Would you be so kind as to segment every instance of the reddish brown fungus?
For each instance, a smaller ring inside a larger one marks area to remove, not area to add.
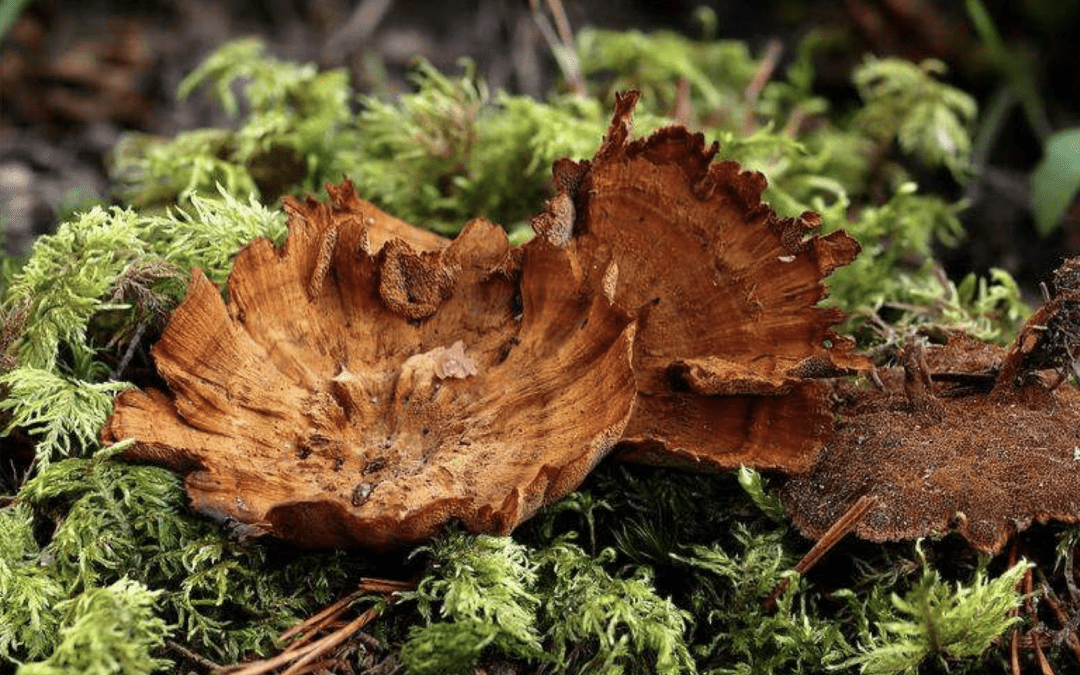
[[[1012,534],[1036,521],[1080,522],[1080,391],[1059,385],[1062,375],[1045,370],[1060,370],[1071,366],[1073,325],[1080,297],[1058,287],[1056,295],[1031,318],[1009,351],[981,343],[961,334],[952,334],[945,345],[906,346],[902,366],[883,373],[884,391],[847,381],[837,385],[840,423],[811,473],[787,479],[782,488],[783,499],[799,530],[817,539],[859,498],[872,497],[877,501],[852,529],[860,537],[875,541],[903,540],[956,529],[979,551],[997,553]]]
[[[186,487],[195,509],[233,523],[246,534],[269,533],[302,546],[323,547],[357,544],[380,549],[424,540],[453,518],[475,531],[506,533],[542,505],[571,491],[615,443],[624,428],[636,392],[630,362],[635,324],[576,271],[570,254],[540,239],[513,250],[501,229],[483,220],[472,221],[452,244],[422,236],[361,201],[347,184],[330,188],[331,204],[286,199],[290,236],[282,249],[258,239],[239,254],[228,282],[229,301],[196,269],[187,295],[152,352],[171,393],[134,390],[121,395],[104,432],[106,441],[136,440],[122,457],[163,463],[186,472]]]
[[[850,341],[831,331],[843,313],[816,305],[827,294],[821,279],[856,256],[859,245],[841,231],[817,237],[818,215],[781,219],[762,200],[765,179],[730,162],[713,162],[718,147],[681,127],[664,128],[646,139],[629,140],[630,118],[638,94],[619,95],[609,133],[592,161],[559,160],[553,173],[559,190],[533,224],[540,236],[515,250],[492,224],[475,220],[452,242],[411,227],[358,198],[349,183],[328,187],[330,202],[285,200],[291,234],[282,250],[257,240],[239,255],[229,280],[229,302],[196,270],[189,294],[152,354],[173,395],[152,391],[122,394],[104,433],[106,440],[136,439],[124,457],[161,462],[188,472],[186,486],[196,509],[234,523],[247,534],[270,533],[306,546],[361,544],[378,549],[418,541],[455,517],[475,531],[508,532],[546,501],[571,491],[618,439],[628,459],[717,470],[744,464],[790,472],[807,471],[834,428],[827,378],[867,368]]]
[[[541,237],[571,250],[586,276],[605,272],[604,261],[613,258],[619,273],[611,287],[617,305],[639,317],[634,359],[639,398],[621,444],[622,457],[642,461],[727,469],[741,465],[800,472],[809,468],[831,430],[833,416],[826,400],[827,387],[811,379],[850,373],[870,364],[853,353],[853,343],[830,329],[844,317],[839,310],[816,307],[827,292],[821,281],[830,271],[851,261],[859,251],[859,244],[840,230],[823,237],[810,235],[821,223],[817,214],[805,213],[798,218],[780,218],[761,200],[766,181],[760,173],[744,172],[735,161],[713,162],[719,147],[679,126],[665,128],[644,139],[630,140],[630,123],[637,92],[618,96],[613,124],[592,161],[559,160],[553,172],[559,192],[532,224]]]

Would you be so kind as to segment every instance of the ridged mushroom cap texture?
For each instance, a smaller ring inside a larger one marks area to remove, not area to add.
[[[475,531],[507,533],[540,507],[576,488],[590,469],[618,444],[620,458],[713,471],[745,465],[788,472],[808,471],[833,429],[827,379],[869,367],[850,342],[831,331],[844,314],[816,306],[826,294],[823,278],[855,257],[860,246],[841,231],[818,237],[816,214],[782,219],[761,201],[766,179],[731,162],[713,162],[718,148],[680,126],[667,127],[642,140],[630,140],[630,119],[638,94],[619,94],[611,126],[592,161],[558,160],[553,171],[558,192],[532,223],[539,236],[512,248],[500,228],[484,220],[472,221],[452,242],[413,227],[361,200],[348,182],[328,187],[329,203],[285,198],[290,233],[282,249],[257,239],[238,255],[227,284],[228,303],[199,270],[152,355],[170,390],[122,393],[103,433],[106,442],[135,439],[122,457],[165,464],[184,472],[192,506],[250,536],[269,534],[308,547],[359,545],[380,550],[423,541],[452,519]]]
[[[196,269],[187,295],[151,353],[171,392],[130,390],[119,397],[104,433],[107,442],[136,439],[123,458],[161,463],[183,471],[193,507],[250,535],[270,534],[304,547],[364,546],[378,551],[425,540],[453,518],[475,531],[506,533],[545,503],[571,492],[619,439],[636,393],[630,363],[635,323],[576,273],[567,253],[540,240],[512,250],[502,229],[481,219],[469,223],[456,239],[435,251],[417,251],[398,234],[376,250],[368,234],[381,215],[339,185],[332,204],[286,200],[290,235],[281,250],[262,238],[240,251],[228,280],[228,304],[219,290]]]
[[[761,173],[745,171],[734,161],[713,161],[720,147],[681,126],[666,127],[643,139],[630,139],[631,115],[639,94],[618,94],[611,128],[592,161],[559,160],[553,169],[558,192],[532,223],[539,235],[571,251],[584,269],[604,270],[601,261],[613,260],[619,273],[610,285],[617,304],[639,320],[633,360],[640,395],[620,446],[620,458],[718,471],[743,466],[794,472],[808,471],[831,431],[833,415],[822,379],[869,369],[870,361],[854,353],[854,342],[831,329],[846,317],[839,309],[817,306],[828,293],[822,281],[831,271],[852,261],[861,247],[842,230],[818,237],[819,215],[808,212],[796,218],[780,218],[761,198],[767,182]]]

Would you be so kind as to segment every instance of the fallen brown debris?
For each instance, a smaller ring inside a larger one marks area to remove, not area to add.
[[[797,527],[808,536],[819,539],[859,498],[874,497],[875,505],[850,529],[862,538],[877,541],[911,539],[956,529],[980,552],[999,553],[1011,535],[1037,521],[1080,522],[1080,391],[1060,384],[1063,375],[1045,370],[1071,368],[1072,344],[1068,336],[1078,299],[1067,292],[1054,298],[1032,317],[1008,352],[960,334],[950,335],[946,344],[925,347],[914,341],[905,348],[902,366],[882,373],[883,391],[851,380],[837,384],[839,424],[811,473],[787,479],[782,488],[783,499]]]

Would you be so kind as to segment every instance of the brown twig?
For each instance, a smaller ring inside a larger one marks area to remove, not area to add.
[[[205,668],[212,670],[217,670],[221,668],[221,665],[203,656],[172,640],[166,640],[166,646],[170,649],[179,653],[185,658],[190,660]]]
[[[1021,675],[1019,660],[1019,642],[1020,636],[1019,627],[1014,625],[1010,633],[1010,669],[1011,675]],[[1010,547],[1008,562],[1008,568],[1014,567],[1018,559],[1018,547],[1016,539],[1014,538]],[[1015,607],[1009,611],[1009,614],[1015,616],[1019,611],[1019,607]],[[1023,579],[1018,584],[1017,590],[1022,592]]]
[[[841,516],[815,544],[811,549],[795,566],[795,571],[801,575],[808,571],[830,550],[845,536],[853,530],[866,514],[877,502],[877,496],[863,495]],[[790,577],[782,580],[773,590],[763,604],[766,610],[770,612],[775,610],[777,601],[789,584]]]
[[[1064,631],[1064,641],[1070,648],[1078,665],[1080,665],[1080,641],[1068,617],[1057,600],[1052,588],[1044,580],[1041,584],[1043,591],[1043,599],[1047,606],[1052,612]]]
[[[748,135],[752,133],[755,127],[755,107],[760,94],[771,77],[778,63],[783,50],[783,44],[776,38],[770,40],[758,68],[750,82],[744,90],[744,99],[747,105],[744,121],[744,133]]]
[[[684,76],[680,76],[677,83],[676,96],[671,114],[672,119],[677,123],[686,126],[690,126],[692,110],[691,103],[691,92],[689,80]]]
[[[553,27],[551,22],[539,6],[539,0],[529,0],[532,15],[536,24],[568,83],[576,94],[586,96],[588,92],[573,45],[572,33],[567,16],[560,0],[546,0],[546,4],[552,15],[556,25]]]
[[[353,620],[321,638],[312,640],[315,634],[331,625],[351,604],[364,595],[383,594],[386,602],[391,605],[395,602],[394,593],[415,589],[415,583],[381,579],[364,578],[356,590],[283,633],[279,639],[284,640],[299,637],[294,643],[274,657],[226,669],[220,672],[230,675],[263,675],[279,668],[287,666],[282,675],[300,675],[305,672],[312,672],[310,668],[314,662],[339,646],[347,640],[362,635],[358,632],[382,613],[383,607],[370,607]],[[370,644],[370,639],[360,639],[366,644]]]

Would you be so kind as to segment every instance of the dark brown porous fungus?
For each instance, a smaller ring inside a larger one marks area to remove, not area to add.
[[[908,344],[902,359],[904,366],[881,373],[884,390],[849,382],[838,383],[839,418],[836,431],[811,473],[786,479],[780,491],[796,526],[806,535],[817,540],[860,499],[871,498],[875,501],[851,530],[863,539],[892,542],[956,530],[979,552],[998,553],[1011,535],[1037,521],[1080,522],[1080,393],[1073,386],[1061,386],[1061,371],[1072,366],[1074,318],[1080,298],[1059,288],[1056,295],[1030,319],[1009,351],[954,333],[944,345]]]
[[[619,274],[606,282],[619,306],[639,318],[633,358],[640,396],[620,446],[620,458],[724,470],[742,465],[788,471],[807,471],[831,431],[833,414],[827,403],[828,386],[816,380],[869,367],[869,363],[853,353],[853,341],[837,336],[831,328],[843,319],[841,311],[816,306],[827,295],[822,279],[834,269],[853,260],[859,250],[857,242],[840,230],[823,237],[811,234],[821,225],[818,215],[806,212],[797,218],[781,218],[761,200],[766,178],[731,161],[713,162],[719,147],[680,126],[665,127],[647,138],[630,140],[631,115],[639,95],[634,92],[618,96],[613,121],[600,149],[591,161],[559,160],[553,172],[559,192],[533,221],[534,230],[554,244],[572,250],[585,276],[611,273],[605,262],[613,259]]]
[[[474,531],[508,533],[543,504],[571,492],[622,435],[636,393],[631,361],[635,324],[576,268],[571,254],[540,239],[513,250],[501,229],[483,220],[472,221],[452,243],[424,234],[359,200],[347,184],[330,187],[331,203],[286,199],[290,236],[280,250],[262,238],[239,253],[228,281],[228,303],[199,270],[193,272],[189,292],[151,353],[172,393],[150,390],[123,393],[103,433],[106,442],[135,439],[123,458],[162,463],[186,473],[185,485],[195,509],[236,526],[245,534],[269,534],[308,548],[354,545],[383,549],[425,540],[452,518]]]

